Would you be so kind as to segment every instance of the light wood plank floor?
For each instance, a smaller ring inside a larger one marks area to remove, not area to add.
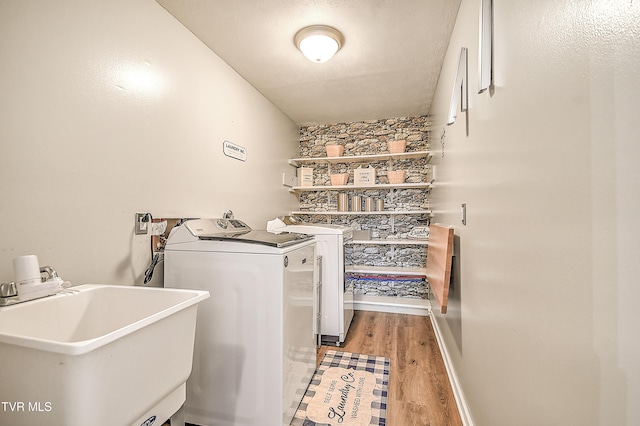
[[[318,364],[328,349],[388,357],[390,361],[390,377],[387,416],[387,425],[392,426],[461,426],[462,424],[434,332],[429,317],[362,311],[356,312],[345,342],[341,347],[323,345],[318,352]]]

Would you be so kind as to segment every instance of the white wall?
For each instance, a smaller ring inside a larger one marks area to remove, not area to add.
[[[457,242],[450,313],[436,316],[475,425],[636,425],[640,420],[640,310],[636,307],[640,301],[640,119],[640,3],[626,0],[560,1],[529,0],[495,1],[494,58],[495,87],[489,92],[478,94],[478,0],[463,0],[431,110],[435,124],[433,149],[441,151],[440,136],[445,128],[444,157],[436,154],[437,185],[433,192],[436,222],[455,225]],[[462,46],[469,48],[469,113],[460,113],[452,126],[445,125],[459,53]],[[460,204],[467,203],[467,226],[460,225]]]
[[[267,220],[294,208],[297,201],[281,185],[282,172],[291,170],[286,159],[297,155],[298,127],[215,55],[153,0],[109,0],[13,1],[0,1],[0,278],[0,282],[13,280],[12,258],[26,254],[37,254],[41,264],[54,266],[63,278],[77,284],[91,282],[129,284],[140,283],[149,259],[149,237],[132,235],[135,211],[150,212],[156,217],[219,216],[228,208],[256,229],[264,228]],[[222,144],[225,139],[247,148],[246,163],[223,156]]]

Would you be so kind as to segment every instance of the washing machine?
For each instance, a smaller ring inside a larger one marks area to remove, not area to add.
[[[172,230],[165,247],[165,287],[197,289],[207,289],[211,296],[198,310],[192,374],[188,380],[186,401],[182,410],[185,422],[199,425],[289,425],[315,370],[316,354],[316,338],[314,332],[317,292],[316,243],[312,236],[293,233],[275,234],[265,231],[253,230],[242,221],[231,219],[201,219],[188,221]]]
[[[318,256],[321,256],[321,298],[319,306],[321,318],[320,332],[322,343],[339,345],[344,342],[354,314],[353,299],[353,286],[345,281],[345,254],[344,245],[353,239],[353,231],[351,227],[324,223],[302,223],[295,215],[282,218],[281,225],[275,225],[274,232],[293,232],[315,236]]]

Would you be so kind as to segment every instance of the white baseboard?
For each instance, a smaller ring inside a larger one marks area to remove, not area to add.
[[[450,357],[437,322],[432,315],[430,318],[441,353],[448,375],[450,383],[462,422],[463,426],[474,426],[474,423],[469,411],[465,398]]]
[[[412,315],[429,316],[431,309],[431,305],[429,300],[404,298],[400,297],[354,295],[354,309],[359,310],[380,312],[393,313],[398,313]]]

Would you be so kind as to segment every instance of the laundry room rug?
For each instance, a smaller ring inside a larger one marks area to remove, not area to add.
[[[386,413],[390,363],[388,358],[329,350],[319,365],[291,423],[291,426],[355,426],[386,425]]]

